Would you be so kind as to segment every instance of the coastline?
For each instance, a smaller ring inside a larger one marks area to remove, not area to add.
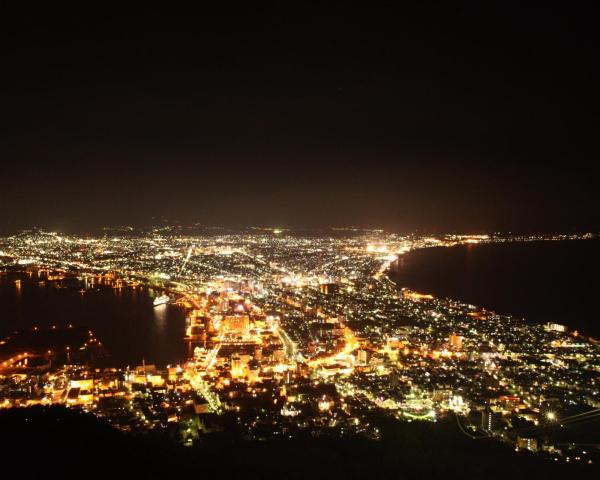
[[[448,298],[503,314],[525,319],[529,323],[560,323],[596,338],[600,335],[600,326],[593,318],[593,297],[594,285],[598,286],[593,274],[600,252],[600,241],[596,239],[498,243],[494,242],[462,245],[431,247],[413,250],[402,256],[387,269],[385,276],[399,288],[407,288],[442,298]]]

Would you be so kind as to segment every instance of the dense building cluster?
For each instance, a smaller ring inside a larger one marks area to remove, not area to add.
[[[600,407],[600,346],[596,340],[557,324],[537,325],[448,299],[440,299],[398,287],[386,274],[400,257],[414,249],[467,243],[570,239],[590,236],[540,236],[518,237],[477,235],[403,236],[376,231],[340,230],[299,235],[279,230],[255,230],[242,234],[214,231],[197,234],[166,228],[140,232],[130,230],[97,237],[80,237],[32,231],[0,239],[0,264],[4,271],[12,269],[43,271],[48,282],[71,274],[88,283],[108,281],[127,289],[139,285],[158,286],[187,312],[186,340],[190,354],[177,365],[99,368],[94,365],[100,343],[90,331],[83,345],[76,344],[77,356],[47,352],[10,350],[12,339],[4,339],[0,369],[0,407],[58,403],[84,408],[108,419],[114,426],[127,431],[165,430],[188,444],[233,431],[252,439],[358,435],[378,438],[378,414],[404,421],[432,421],[454,415],[464,433],[472,437],[495,436],[528,451],[544,450],[551,456],[590,461],[588,452],[570,453],[547,438],[547,432],[555,427],[592,418]]]

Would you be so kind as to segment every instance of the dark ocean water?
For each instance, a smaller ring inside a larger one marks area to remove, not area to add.
[[[534,242],[473,245],[448,248],[434,248],[415,251],[401,258],[390,276],[400,286],[414,289],[441,297],[448,297],[490,309],[500,313],[523,317],[532,322],[552,322],[561,323],[588,335],[600,338],[600,240],[578,240],[579,241]]]
[[[110,356],[106,363],[113,366],[140,365],[143,357],[147,363],[163,365],[180,362],[186,359],[187,348],[183,339],[185,331],[185,313],[181,308],[171,305],[153,306],[151,296],[154,292],[138,288],[128,288],[114,289],[108,286],[89,289],[83,293],[79,291],[83,285],[75,280],[59,283],[63,288],[57,288],[57,282],[46,282],[45,286],[41,286],[36,275],[10,273],[0,275],[0,338],[13,332],[37,326],[41,328],[56,325],[58,329],[70,325],[91,329],[103,344]],[[17,288],[15,280],[21,278],[21,289]]]

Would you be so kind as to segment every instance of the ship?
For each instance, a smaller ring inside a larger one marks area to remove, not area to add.
[[[156,297],[153,302],[154,306],[158,306],[161,305],[166,304],[170,301],[170,297],[168,295],[164,294],[163,295]]]

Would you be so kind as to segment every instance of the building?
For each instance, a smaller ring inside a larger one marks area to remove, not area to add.
[[[238,354],[234,354],[230,360],[230,370],[232,378],[238,378],[245,377],[248,372],[248,365],[251,359],[250,355]]]
[[[545,331],[562,332],[566,332],[568,328],[564,325],[548,322],[544,327]]]
[[[258,362],[254,360],[251,360],[248,365],[248,381],[251,383],[255,383],[260,381],[260,366]]]
[[[359,349],[357,353],[357,364],[361,366],[365,366],[368,364],[369,356],[367,351],[363,349]]]
[[[537,452],[538,450],[538,442],[536,438],[532,438],[518,437],[516,445],[517,450],[528,450],[532,452]]]
[[[481,418],[481,429],[487,432],[491,432],[495,431],[498,427],[500,418],[498,413],[491,410],[489,406],[482,411]]]
[[[456,334],[452,334],[449,338],[449,342],[451,349],[458,351],[461,351],[463,348],[463,338],[465,338],[461,336]]]
[[[226,316],[223,321],[223,328],[227,331],[233,332],[244,335],[248,333],[250,326],[249,315],[233,315],[231,316]]]
[[[338,291],[338,287],[336,284],[330,283],[320,284],[320,292],[325,295],[330,295],[335,293]]]
[[[283,363],[285,360],[285,353],[283,349],[279,348],[278,348],[273,351],[273,361],[274,361],[278,363]]]

